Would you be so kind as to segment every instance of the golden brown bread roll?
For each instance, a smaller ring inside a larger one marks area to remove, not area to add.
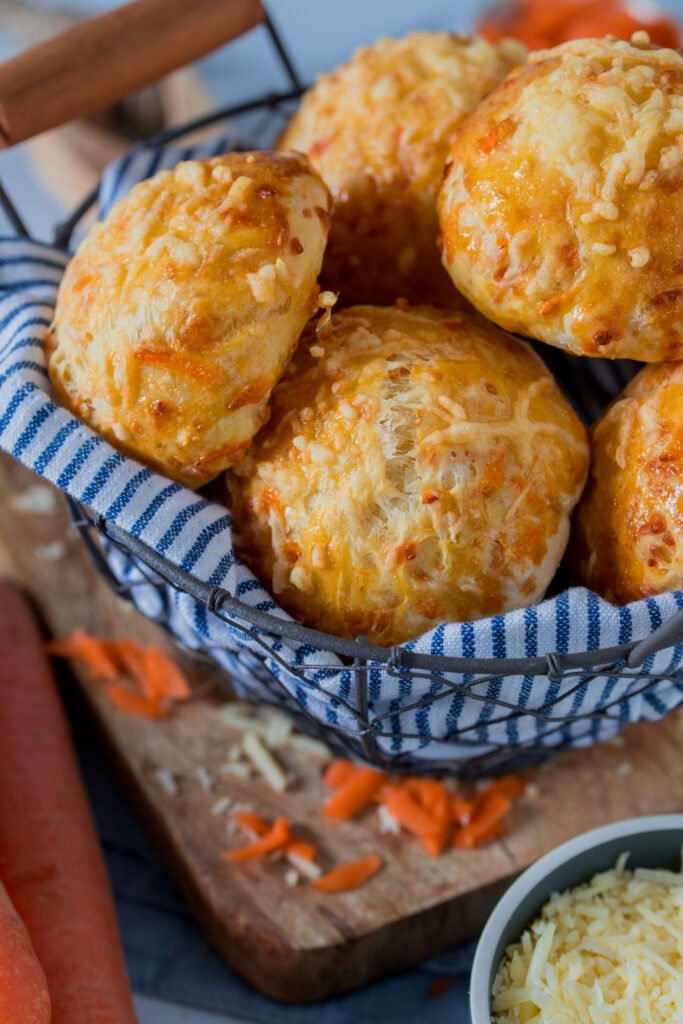
[[[436,198],[451,137],[456,127],[494,85],[526,56],[522,45],[508,39],[495,46],[483,40],[445,33],[417,32],[400,39],[386,39],[357,51],[349,61],[330,74],[323,75],[309,91],[282,138],[282,147],[306,151],[333,195],[333,223],[323,269],[324,285],[340,291],[340,303],[347,305],[359,302],[391,303],[398,297],[464,306],[440,264],[437,246]]]
[[[683,56],[677,51],[649,46],[645,33],[637,33],[630,44],[613,38],[576,41],[530,55],[530,61],[490,94],[455,135],[439,200],[444,262],[455,284],[480,311],[508,330],[536,338],[578,354],[655,361],[683,356],[683,236],[679,229],[683,212]]]
[[[588,466],[585,430],[560,393],[545,365],[527,344],[502,332],[476,315],[427,308],[357,306],[332,316],[332,336],[324,341],[307,331],[285,376],[273,392],[272,417],[240,465],[226,475],[232,501],[240,553],[288,612],[308,625],[345,637],[367,635],[382,646],[406,641],[445,621],[473,619],[531,604],[541,598],[562,557],[569,532],[569,514],[581,492]]]
[[[50,375],[58,400],[117,447],[190,487],[197,488],[240,459],[254,434],[266,420],[269,397],[307,321],[317,308],[318,277],[329,224],[328,191],[305,157],[298,154],[234,153],[206,160],[183,163],[135,186],[86,237],[68,266],[59,290],[53,327],[47,343]]]
[[[649,365],[639,372],[591,431],[591,471],[586,491],[576,511],[572,531],[572,544],[578,581],[615,603],[622,604],[683,586],[683,362]]]

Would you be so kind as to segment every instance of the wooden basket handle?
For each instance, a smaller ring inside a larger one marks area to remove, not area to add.
[[[13,58],[0,67],[0,148],[8,147],[72,120],[98,111],[242,34],[263,21],[264,13],[260,0],[135,0],[129,4],[79,24]]]

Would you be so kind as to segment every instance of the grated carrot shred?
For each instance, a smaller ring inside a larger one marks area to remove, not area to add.
[[[336,893],[350,891],[358,888],[367,882],[379,869],[382,865],[381,859],[375,854],[369,854],[355,861],[340,865],[311,883],[311,888],[319,891]]]
[[[79,659],[85,662],[93,677],[110,681],[114,681],[120,674],[114,661],[111,657],[104,642],[89,634],[81,628],[76,628],[70,636],[51,640],[45,646],[46,651],[51,657]]]
[[[157,700],[152,700],[120,684],[114,683],[108,683],[105,688],[107,695],[114,705],[122,711],[135,716],[151,719],[157,719],[167,716],[169,710]]]
[[[323,779],[324,784],[331,788],[337,788],[343,785],[358,774],[362,769],[361,767],[343,759],[339,759],[332,762],[327,768],[324,774]]]
[[[278,817],[267,833],[248,845],[239,849],[228,851],[222,854],[223,858],[231,862],[240,862],[261,857],[269,853],[284,849],[293,838],[287,820],[283,817]]]
[[[240,810],[235,810],[232,815],[233,819],[237,821],[241,826],[258,836],[262,836],[268,833],[271,826],[265,819],[255,812]]]
[[[323,806],[323,816],[342,821],[348,821],[368,805],[381,788],[387,777],[387,773],[367,768],[363,768],[356,774],[339,787]]]

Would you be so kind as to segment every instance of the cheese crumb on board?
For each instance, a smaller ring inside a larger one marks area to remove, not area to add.
[[[302,875],[312,881],[317,880],[322,874],[322,869],[313,861],[309,861],[292,852],[287,852],[285,855],[289,863]]]
[[[292,868],[285,873],[284,877],[285,883],[289,886],[294,887],[298,885],[299,881],[299,875],[296,869]]]
[[[250,779],[253,775],[253,769],[251,764],[248,764],[238,761],[228,762],[222,765],[220,770],[222,774],[231,775],[244,780]]]
[[[493,1024],[664,1024],[682,1019],[683,997],[683,873],[637,868],[633,871],[624,870],[628,854],[621,855],[614,869],[594,876],[590,882],[561,893],[554,893],[521,939],[507,949],[495,979],[492,994]]]
[[[214,804],[211,809],[212,815],[217,816],[222,814],[230,808],[233,802],[231,797],[227,796],[221,796]]]
[[[213,778],[206,768],[202,764],[196,767],[196,774],[201,787],[206,792],[211,790],[213,786]]]
[[[287,777],[280,766],[258,736],[252,732],[246,732],[242,740],[242,748],[253,765],[276,792],[283,792],[287,787]]]
[[[166,769],[159,769],[155,772],[155,776],[161,786],[169,795],[173,796],[177,794],[178,788],[176,781],[172,773]]]
[[[13,510],[41,515],[54,514],[60,506],[56,492],[44,484],[32,484],[21,492],[13,494],[9,497],[9,503]]]

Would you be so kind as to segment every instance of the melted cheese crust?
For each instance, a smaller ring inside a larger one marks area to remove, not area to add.
[[[641,32],[629,43],[610,38],[572,42],[531,55],[529,64],[510,75],[467,120],[454,139],[439,200],[444,263],[456,285],[478,309],[501,326],[579,354],[655,362],[683,356],[683,236],[679,228],[683,212],[683,56],[675,50],[651,47]]]
[[[272,417],[240,465],[226,475],[239,536],[237,548],[285,609],[308,625],[345,637],[365,635],[383,646],[408,640],[443,622],[468,620],[532,604],[541,598],[563,555],[569,531],[569,514],[580,495],[588,468],[585,430],[562,396],[544,364],[526,343],[511,337],[475,315],[403,305],[399,308],[352,307],[331,317],[331,330],[305,334],[285,377],[273,392]]]
[[[193,488],[208,482],[239,459],[266,418],[271,389],[281,375],[302,330],[317,306],[318,278],[329,224],[328,191],[305,157],[298,154],[234,153],[203,161],[185,162],[135,186],[88,234],[68,266],[59,291],[53,328],[47,342],[49,371],[58,400],[118,448]]]
[[[362,49],[333,73],[322,75],[306,96],[283,136],[282,146],[306,152],[333,195],[333,224],[324,265],[324,286],[340,291],[340,302],[345,305],[359,302],[392,303],[397,297],[465,306],[441,267],[437,245],[436,198],[452,134],[471,109],[517,64],[526,59],[523,45],[508,39],[495,46],[479,39],[445,33],[415,32],[401,39],[385,39]]]
[[[611,601],[622,604],[683,586],[683,362],[648,366],[641,370],[591,431],[591,472],[588,485],[575,517],[573,538],[579,581]]]

